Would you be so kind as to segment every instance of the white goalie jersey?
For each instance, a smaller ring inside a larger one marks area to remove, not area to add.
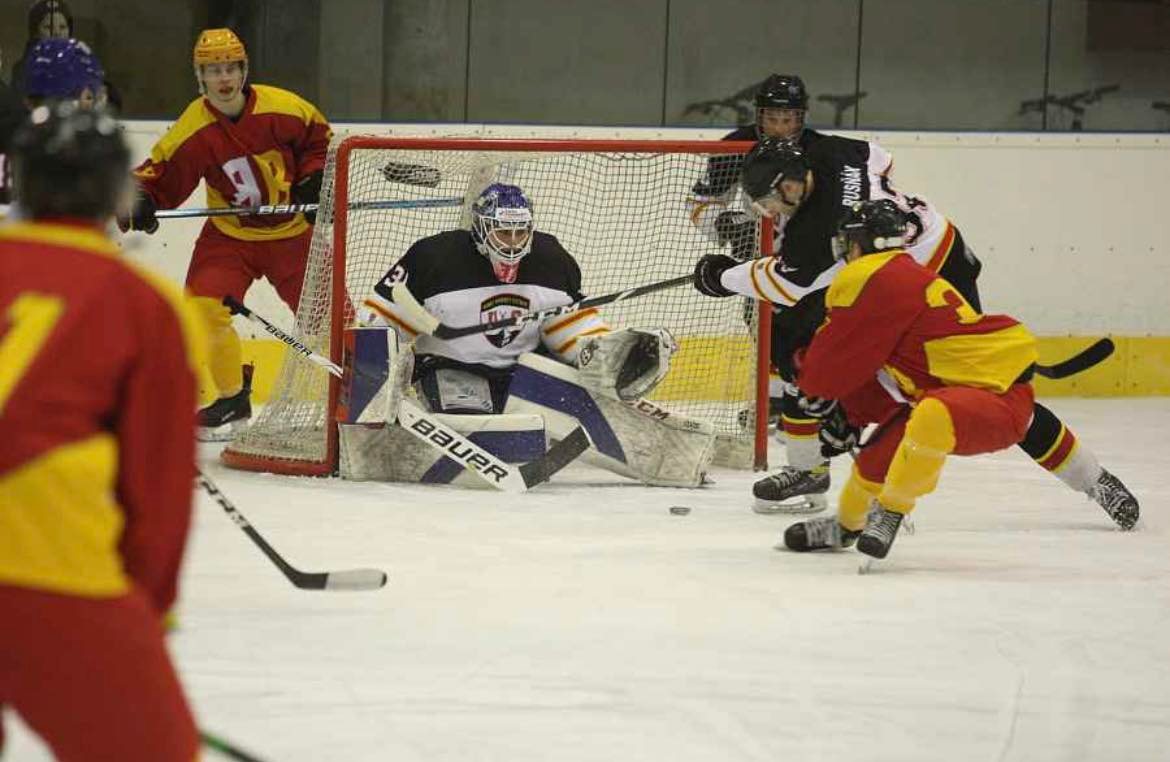
[[[531,252],[523,259],[515,283],[501,283],[496,279],[489,261],[476,250],[468,230],[451,230],[417,241],[376,286],[362,304],[361,319],[365,325],[387,325],[395,328],[404,341],[415,341],[416,354],[435,355],[468,364],[500,368],[512,367],[520,356],[542,345],[557,359],[575,366],[581,340],[610,331],[596,309],[585,309],[533,323],[443,341],[423,333],[409,310],[393,302],[392,287],[403,283],[426,311],[447,325],[465,326],[488,322],[543,309],[567,305],[584,298],[580,291],[581,275],[577,263],[553,235],[535,231]]]

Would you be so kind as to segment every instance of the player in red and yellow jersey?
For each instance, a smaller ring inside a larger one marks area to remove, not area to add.
[[[1037,357],[1036,340],[1022,324],[1008,316],[979,314],[949,282],[915,261],[903,248],[905,217],[891,201],[883,200],[857,203],[841,222],[835,246],[847,263],[832,282],[826,297],[828,316],[801,359],[798,382],[807,395],[824,400],[839,400],[853,413],[858,399],[873,399],[876,385],[890,393],[882,426],[872,445],[862,449],[839,500],[838,516],[796,523],[785,532],[785,546],[802,551],[857,544],[861,553],[884,559],[906,514],[912,511],[918,498],[934,490],[946,456],[986,453],[1007,448],[1021,440],[1032,418],[1033,392],[1030,382]],[[1132,528],[1138,517],[1138,503],[1118,481],[1119,501],[1102,505],[1122,528]],[[817,414],[827,414],[834,405],[828,402]]]
[[[102,111],[84,111],[64,104],[36,109],[13,143],[14,191],[27,221],[0,227],[0,432],[0,680],[0,703],[16,710],[61,760],[113,759],[187,762],[195,757],[198,740],[193,720],[164,645],[164,617],[173,604],[190,520],[195,451],[191,413],[196,401],[195,367],[204,342],[201,320],[183,301],[180,290],[123,262],[103,229],[129,184],[129,154],[114,119]]]
[[[121,221],[122,228],[153,232],[157,229],[156,209],[177,207],[192,193],[201,180],[205,180],[208,207],[218,208],[318,202],[331,129],[323,116],[312,104],[287,90],[247,82],[247,53],[240,40],[229,28],[202,31],[194,50],[194,69],[202,96],[191,103],[135,172],[141,193],[130,217]],[[198,414],[202,433],[209,439],[230,438],[231,431],[250,417],[250,367],[241,374],[241,344],[222,299],[229,294],[242,302],[249,285],[264,275],[295,313],[298,304],[312,232],[312,220],[301,214],[253,216],[221,216],[209,218],[197,240],[185,283],[209,325],[211,375],[218,388],[217,400]]]

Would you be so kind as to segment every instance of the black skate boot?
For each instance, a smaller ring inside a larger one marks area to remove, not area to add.
[[[1139,517],[1139,504],[1135,497],[1118,478],[1103,468],[1101,474],[1089,494],[1090,498],[1103,508],[1113,521],[1123,530],[1131,530],[1137,522]]]
[[[251,416],[250,394],[254,366],[246,363],[242,368],[243,386],[237,394],[217,400],[197,413],[198,440],[206,442],[230,441],[247,423]]]
[[[778,472],[756,482],[753,486],[754,503],[753,511],[763,514],[805,514],[821,512],[827,505],[826,495],[830,485],[829,463],[826,461],[810,470],[801,470],[787,465]]]
[[[857,550],[875,559],[884,559],[888,554],[904,518],[904,514],[887,509],[879,505],[875,505],[869,515],[867,524],[857,541]]]
[[[849,530],[842,527],[835,516],[812,519],[795,523],[789,526],[785,531],[782,545],[777,545],[777,549],[785,548],[798,552],[848,548],[856,541],[861,532],[856,530]]]

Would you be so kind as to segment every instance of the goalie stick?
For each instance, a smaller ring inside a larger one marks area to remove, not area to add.
[[[406,309],[427,334],[443,340],[484,333],[531,322],[540,322],[550,318],[576,311],[622,301],[693,282],[693,275],[685,275],[591,298],[584,299],[570,304],[521,314],[499,320],[463,327],[454,327],[443,324],[420,304],[405,284],[398,283],[391,288],[392,301]]]
[[[278,215],[312,212],[319,211],[320,204],[281,204],[250,207],[206,208],[192,208],[160,210],[154,216],[159,219],[198,217]],[[464,199],[460,197],[390,200],[355,202],[348,204],[348,210],[374,210],[417,209],[462,206]]]
[[[366,568],[327,572],[307,572],[299,570],[288,563],[260,534],[206,475],[197,470],[197,482],[221,507],[230,518],[269,559],[296,588],[308,590],[372,590],[381,588],[386,584],[387,576],[384,571]]]
[[[399,419],[403,418],[403,409],[407,411],[402,425],[413,435],[452,458],[500,489],[512,492],[522,492],[548,479],[566,466],[592,445],[589,437],[580,426],[554,445],[542,456],[518,466],[505,463],[444,425],[420,408],[404,400],[399,407]],[[339,379],[343,376],[342,368],[324,356],[308,348],[303,341],[279,328],[230,296],[225,296],[222,303],[234,314],[239,314],[262,326],[269,333],[287,345],[305,359],[317,365]],[[452,443],[458,448],[454,453],[446,449]],[[487,475],[481,470],[490,466],[493,470]]]
[[[506,463],[433,417],[409,400],[404,399],[399,403],[398,420],[401,426],[414,436],[458,463],[497,489],[511,493],[519,493],[547,480],[578,457],[590,446],[591,442],[583,428],[578,426],[567,436],[556,443],[542,456],[519,466]]]

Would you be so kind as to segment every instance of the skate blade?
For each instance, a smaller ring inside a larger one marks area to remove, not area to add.
[[[881,560],[873,557],[865,557],[860,563],[858,567],[858,575],[867,575],[879,569],[881,565]]]
[[[237,420],[218,427],[198,427],[196,435],[197,441],[213,443],[218,442],[228,442],[233,441],[236,437],[247,425],[247,420]]]
[[[768,501],[756,498],[752,508],[755,513],[763,515],[804,515],[818,513],[827,508],[827,498],[823,495],[809,495],[787,502]]]

